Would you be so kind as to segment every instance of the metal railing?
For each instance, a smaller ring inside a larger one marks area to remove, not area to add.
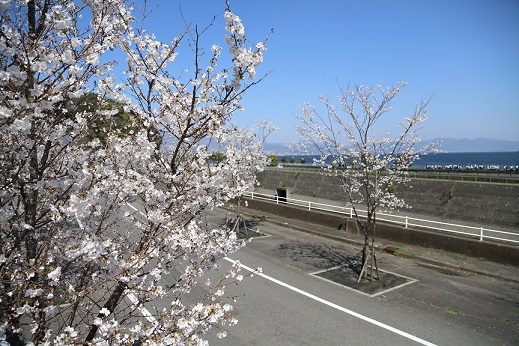
[[[495,240],[519,244],[519,232],[504,231],[466,225],[456,224],[406,216],[377,212],[377,220],[403,225],[406,228],[412,226],[426,229],[453,233],[471,237],[477,238],[481,241],[488,240]],[[253,192],[248,192],[243,195],[253,200],[255,199],[262,200],[278,204],[284,204],[297,206],[306,208],[309,210],[317,210],[345,215],[354,218],[354,211],[353,207],[344,207],[305,200],[301,200],[283,197],[276,195],[270,195]],[[367,211],[356,209],[360,217],[366,217]]]

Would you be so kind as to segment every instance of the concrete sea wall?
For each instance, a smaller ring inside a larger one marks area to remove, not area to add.
[[[397,186],[395,192],[413,207],[404,211],[408,215],[422,216],[446,222],[456,222],[519,231],[519,185],[414,179],[410,182],[410,186]],[[379,231],[377,236],[386,240],[455,252],[500,263],[519,266],[519,246],[496,242],[482,241],[472,238],[460,237],[450,233],[440,233],[412,227],[406,228],[400,225],[379,222],[377,227]],[[300,199],[345,206],[346,199],[340,185],[338,178],[317,173],[267,170],[257,175],[260,185],[256,188],[256,192],[273,196],[278,192],[286,193],[286,199]],[[248,204],[251,208],[286,217],[334,228],[339,232],[347,232],[360,235],[361,230],[354,220],[347,216],[312,210],[282,203],[277,204],[258,199],[249,199]]]
[[[519,184],[503,184],[456,181],[445,181],[422,179],[412,179],[410,186],[402,185],[396,187],[395,193],[413,208],[400,210],[401,212],[414,215],[429,216],[444,222],[459,221],[489,227],[496,227],[519,231]],[[340,185],[338,178],[317,173],[267,170],[258,174],[259,186],[256,190],[257,192],[275,195],[278,188],[285,189],[288,198],[300,198],[315,201],[330,201],[336,204],[346,205],[346,199]]]
[[[400,243],[443,250],[458,253],[477,258],[483,258],[490,261],[519,267],[519,247],[506,244],[491,242],[483,242],[450,234],[440,234],[421,229],[409,228],[393,224],[377,222],[377,238]],[[258,199],[247,199],[249,208],[293,219],[324,226],[336,230],[338,237],[343,232],[362,235],[361,229],[353,219],[336,214],[313,210],[309,211],[305,208],[281,203],[277,204]]]

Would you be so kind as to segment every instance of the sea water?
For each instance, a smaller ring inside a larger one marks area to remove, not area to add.
[[[414,162],[411,168],[425,168],[429,166],[442,166],[442,167],[458,165],[462,170],[471,167],[481,166],[485,169],[498,168],[503,171],[504,166],[515,168],[519,163],[519,152],[482,152],[480,153],[472,152],[466,153],[441,153],[424,155],[420,157],[420,159]],[[301,160],[303,157],[305,165],[313,165],[313,159],[319,156],[299,155],[294,155],[292,156],[278,156],[280,165],[286,164],[293,158],[294,164],[301,164]],[[284,157],[288,161],[286,163],[281,162]]]

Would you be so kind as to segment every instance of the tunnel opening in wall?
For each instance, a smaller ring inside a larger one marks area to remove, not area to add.
[[[287,201],[287,189],[285,188],[277,188],[276,190],[276,194],[279,202],[282,203],[286,203]]]

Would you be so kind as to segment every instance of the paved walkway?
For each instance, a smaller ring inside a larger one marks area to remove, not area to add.
[[[484,259],[479,259],[451,252],[387,241],[380,239],[375,241],[378,248],[383,249],[388,246],[392,246],[398,250],[397,256],[421,262],[424,266],[428,266],[442,270],[465,271],[473,274],[516,283],[519,283],[519,267],[509,266],[488,261]],[[241,211],[244,216],[253,217],[265,217],[265,221],[288,227],[292,229],[308,233],[346,243],[362,246],[363,242],[362,236],[358,236],[350,233],[323,226],[283,217],[248,208],[242,208]]]
[[[402,249],[397,256],[383,253],[377,256],[382,271],[417,280],[404,286],[393,287],[383,279],[377,285],[389,288],[374,295],[347,284],[332,278],[333,284],[314,275],[318,272],[336,275],[329,269],[342,267],[358,257],[362,247],[361,237],[331,228],[269,214],[249,208],[242,208],[242,213],[245,220],[263,221],[258,223],[250,222],[250,229],[270,235],[255,239],[232,256],[248,267],[262,267],[266,275],[345,308],[412,334],[439,345],[519,345],[519,267],[507,266],[462,255],[379,240],[379,249],[389,245]],[[324,318],[325,323],[315,323],[325,316],[333,315],[328,309],[314,308],[322,313],[321,317],[311,316],[311,322],[306,330],[297,332],[303,315],[308,318],[308,301],[292,294],[285,295],[285,290],[255,282],[249,287],[243,288],[242,295],[247,296],[237,318],[246,325],[251,325],[254,331],[235,332],[237,343],[225,338],[223,345],[253,344],[258,345],[302,345],[313,344],[311,336],[327,334],[326,328],[334,322]],[[342,345],[344,338],[354,334],[359,328],[347,329],[356,323],[335,316],[341,322],[334,332],[338,333],[341,341],[323,342],[329,345]],[[349,343],[357,345],[372,344],[407,344],[401,342],[389,341],[383,334],[371,334],[376,330],[370,329],[371,342],[364,339],[348,339]],[[250,333],[256,333],[254,342],[247,342]],[[220,224],[224,213],[212,221]],[[266,295],[259,300],[255,295],[258,291]],[[264,337],[276,337],[275,342],[270,338],[268,343]],[[284,304],[293,298],[289,307]]]

